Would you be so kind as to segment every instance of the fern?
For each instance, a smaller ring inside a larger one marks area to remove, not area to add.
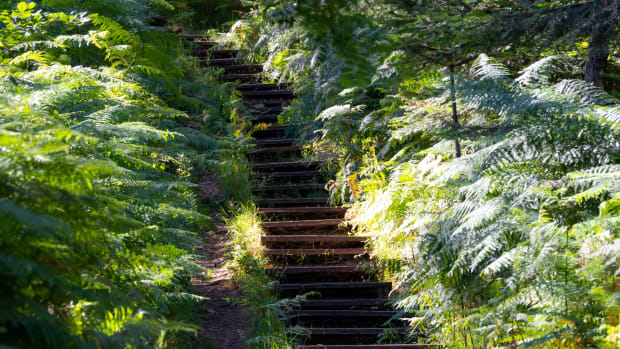
[[[556,83],[552,74],[561,61],[560,57],[548,57],[522,70],[521,76],[513,81],[504,67],[483,56],[473,66],[472,80],[459,79],[459,102],[467,109],[463,133],[472,144],[469,155],[449,161],[441,161],[446,141],[436,140],[433,147],[403,159],[401,165],[385,164],[392,174],[391,181],[366,190],[359,205],[362,214],[355,219],[361,233],[373,236],[371,243],[378,257],[388,259],[406,255],[411,259],[398,280],[412,289],[398,296],[404,309],[418,312],[417,324],[441,323],[455,331],[448,333],[435,328],[438,337],[452,342],[454,334],[466,336],[463,323],[475,324],[479,343],[504,343],[511,335],[526,336],[521,345],[542,345],[561,333],[548,329],[580,312],[595,314],[597,310],[580,307],[580,300],[592,299],[589,292],[601,285],[610,285],[618,270],[618,260],[609,253],[616,247],[618,235],[602,233],[617,230],[604,214],[615,222],[617,182],[617,126],[612,122],[617,106],[612,98],[592,86],[568,80]],[[436,132],[433,128],[441,128],[441,123],[429,123],[425,119],[442,117],[441,99],[426,99],[420,103],[423,109],[413,110],[393,124],[393,128],[410,127],[420,133]],[[595,338],[595,329],[575,319],[570,331]],[[593,280],[587,268],[594,269],[607,276]],[[607,313],[611,311],[605,297],[598,303]],[[545,314],[547,321],[543,326],[533,314]],[[579,268],[586,255],[592,256],[587,267]],[[466,133],[468,126],[482,133]],[[420,191],[413,188],[426,186],[432,190]],[[601,244],[592,244],[597,233]],[[513,323],[518,323],[521,331],[514,329]]]
[[[534,87],[538,85],[545,86],[549,85],[553,74],[559,63],[562,57],[557,55],[552,55],[543,58],[526,67],[526,68],[519,72],[520,76],[515,79],[516,82],[525,87]]]
[[[490,79],[496,81],[508,79],[510,75],[510,71],[502,65],[493,60],[485,54],[482,54],[475,60],[472,66],[473,72],[473,76],[483,81],[486,79]]]
[[[4,300],[0,306],[0,343],[14,347],[166,347],[185,334],[196,332],[186,312],[200,299],[189,294],[190,274],[200,272],[190,252],[202,227],[212,224],[199,205],[193,174],[207,169],[225,175],[219,153],[233,153],[232,147],[240,147],[232,136],[232,126],[226,124],[235,97],[206,70],[199,70],[194,63],[177,57],[185,51],[171,36],[145,24],[149,12],[144,1],[83,1],[84,9],[102,9],[98,14],[39,11],[34,3],[0,10],[0,90],[0,112],[4,116],[0,121],[0,259]],[[200,131],[186,127],[188,120],[201,120],[207,107],[212,107],[211,121]],[[75,2],[45,1],[50,6],[71,6]],[[153,42],[161,45],[163,53],[155,52]],[[227,138],[228,143],[216,140],[216,134]],[[186,95],[176,93],[182,85]],[[186,102],[191,98],[198,100],[194,105]],[[148,70],[157,74],[139,74]],[[11,16],[19,19],[16,26]]]

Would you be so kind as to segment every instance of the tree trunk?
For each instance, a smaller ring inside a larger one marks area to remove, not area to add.
[[[606,69],[609,53],[609,44],[610,40],[609,36],[603,37],[597,33],[592,33],[591,37],[589,41],[588,58],[586,68],[585,80],[599,87],[603,88],[602,74]]]
[[[601,0],[601,4],[602,18],[608,19],[593,26],[589,41],[588,56],[586,67],[585,81],[590,82],[599,87],[603,88],[602,74],[606,68],[609,55],[609,49],[611,38],[614,32],[617,22],[616,0]]]

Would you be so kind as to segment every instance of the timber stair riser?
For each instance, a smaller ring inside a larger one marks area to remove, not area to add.
[[[355,243],[363,243],[366,241],[366,237],[360,236],[338,235],[278,235],[274,236],[261,236],[261,242],[263,243],[284,242],[288,243],[293,242],[332,242]]]
[[[262,75],[258,74],[227,74],[223,75],[220,75],[220,79],[224,81],[231,82],[241,81],[242,82],[250,82],[259,81],[262,79]]]
[[[266,129],[260,130],[254,132],[252,135],[256,140],[268,138],[273,139],[277,137],[284,137],[286,133],[286,126],[270,126]]]
[[[359,310],[386,310],[389,306],[387,300],[377,299],[360,299],[354,300],[345,299],[343,300],[309,300],[300,302],[300,310],[327,309]]]
[[[282,147],[270,147],[258,148],[250,150],[250,155],[262,155],[267,154],[288,153],[292,153],[300,155],[303,148],[302,146],[286,146]]]
[[[345,220],[341,218],[337,218],[335,219],[311,220],[285,221],[273,222],[264,222],[261,226],[265,229],[301,228],[320,227],[336,227],[343,223]]]
[[[331,345],[301,345],[296,347],[296,349],[429,349],[442,348],[442,346],[437,344],[384,344],[380,345],[372,344],[373,345],[366,344],[346,345],[335,344]]]
[[[282,171],[274,172],[254,173],[252,177],[259,179],[282,178],[320,178],[322,175],[321,171]]]
[[[328,200],[324,198],[312,198],[294,199],[283,198],[281,199],[259,199],[257,200],[261,207],[267,207],[276,208],[283,207],[287,208],[298,207],[304,207],[311,206],[320,207],[324,206],[328,204]]]
[[[264,252],[267,256],[299,257],[312,256],[338,256],[343,257],[350,256],[367,255],[373,252],[372,250],[361,248],[305,248],[299,249],[288,247],[284,248],[277,248],[265,249]]]
[[[308,283],[299,283],[281,284],[276,287],[278,294],[283,297],[293,297],[306,294],[312,292],[320,294],[321,299],[387,299],[391,288],[391,283],[373,282],[330,282]]]
[[[292,264],[301,265],[313,265],[331,263],[342,263],[351,261],[368,260],[371,251],[361,248],[335,248],[304,249],[285,248],[273,249],[265,249],[264,253],[274,265],[288,265]]]
[[[259,73],[263,71],[263,70],[262,66],[258,65],[224,65],[218,66],[210,65],[212,68],[225,70],[226,74],[230,72],[242,74],[245,73]]]
[[[294,283],[311,282],[315,283],[324,282],[358,282],[371,281],[375,280],[372,275],[364,271],[348,272],[338,272],[316,273],[311,272],[305,273],[296,273],[274,272],[272,267],[265,271],[269,275],[274,279],[284,283]]]
[[[205,60],[201,61],[201,63],[206,64],[208,64],[215,67],[218,66],[234,65],[239,64],[240,60],[236,58],[210,58],[209,60]],[[206,55],[208,54],[206,53],[210,51],[207,51],[203,54]]]
[[[342,217],[345,215],[346,209],[335,207],[286,207],[282,208],[263,208],[259,209],[259,214],[268,219],[290,220],[292,219],[301,220],[305,220],[311,217],[317,219],[332,219]]]
[[[259,105],[268,107],[281,106],[290,104],[291,98],[280,97],[274,96],[276,97],[246,99],[245,103],[246,105],[253,106],[257,106]],[[282,108],[277,108],[280,110]]]
[[[271,170],[275,171],[290,170],[296,171],[303,169],[308,169],[310,168],[315,169],[323,162],[319,161],[294,161],[292,162],[278,162],[270,163],[252,164],[252,170],[257,171],[265,172],[265,171],[269,172]],[[311,183],[315,185],[317,184]]]
[[[407,338],[408,334],[408,331],[403,329],[375,328],[366,328],[362,327],[356,328],[325,328],[315,327],[308,330],[310,332],[308,341],[318,343],[322,343],[321,349],[330,348],[330,346],[325,346],[323,345],[336,344],[342,345],[346,343],[351,345],[376,342],[380,336],[392,338],[396,335],[400,336],[402,338]],[[374,349],[386,348],[383,346],[375,347]],[[296,348],[303,348],[306,346],[299,346]],[[350,348],[359,348],[358,346]]]
[[[247,104],[250,112],[255,114],[256,117],[274,117],[277,119],[278,114],[285,110],[281,107],[267,106],[256,106],[248,105],[246,102],[246,106]]]
[[[291,87],[291,83],[253,83],[251,84],[239,84],[234,87],[238,90],[243,94],[247,91],[255,91],[276,90],[280,90],[287,89]]]
[[[332,255],[341,255],[348,254],[347,249],[356,250],[360,251],[356,254],[369,254],[373,251],[365,248],[366,241],[359,242],[357,241],[332,241],[328,239],[320,241],[267,241],[263,243],[266,255],[283,255],[276,250],[288,250],[295,251],[295,253],[291,252],[291,255],[297,255],[299,250],[305,250],[328,251],[326,254]],[[304,255],[322,255],[322,253],[308,253]],[[316,235],[308,235],[312,237]]]
[[[269,191],[291,193],[306,191],[316,191],[324,189],[324,185],[320,184],[300,184],[298,185],[292,184],[288,185],[262,185],[254,186],[252,189],[253,192],[264,192]]]
[[[292,99],[294,96],[293,91],[289,90],[283,90],[277,89],[275,90],[269,90],[249,91],[245,91],[241,90],[241,93],[244,99],[249,100],[257,99],[272,98]]]
[[[199,49],[195,49],[191,51],[192,55],[199,58],[208,57],[211,59],[230,58],[235,58],[238,54],[238,50],[217,50]],[[201,64],[206,64],[207,60],[205,59],[201,60]]]
[[[247,116],[244,118],[246,119],[256,123],[276,123],[278,120],[278,115],[276,114],[271,114],[267,113],[263,114],[258,114],[254,113]]]
[[[322,220],[318,220],[314,221],[310,220],[291,221],[271,222],[264,222],[262,226],[263,229],[266,233],[275,235],[346,235],[346,228],[340,226],[343,220],[341,219],[326,219]],[[313,232],[321,232],[317,234],[314,234]]]
[[[254,144],[257,146],[267,147],[270,146],[274,147],[277,146],[281,147],[282,146],[292,146],[297,141],[289,138],[268,138],[266,139],[256,140]],[[268,129],[261,132],[279,132],[280,130],[273,127],[269,127]],[[260,166],[265,164],[253,164],[253,166]]]

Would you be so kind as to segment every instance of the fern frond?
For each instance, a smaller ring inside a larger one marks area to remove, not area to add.
[[[49,59],[47,53],[40,51],[28,51],[11,59],[7,64],[12,65],[20,66],[27,65],[31,62],[35,62],[41,65],[49,65]]]
[[[616,130],[620,129],[620,107],[616,106],[611,106],[608,108],[604,108],[596,107],[594,111],[595,115],[600,118],[611,123],[613,128]]]
[[[582,80],[563,80],[552,87],[554,91],[571,98],[574,103],[579,103],[583,105],[606,105],[614,103],[614,99],[603,90]]]
[[[503,270],[514,266],[514,262],[518,259],[523,258],[526,251],[526,247],[520,246],[513,249],[503,253],[497,258],[490,263],[482,270],[481,275],[486,276],[495,276]]]
[[[539,86],[548,86],[550,82],[551,76],[556,68],[558,61],[563,57],[558,55],[551,55],[538,60],[521,71],[519,76],[515,80],[519,85],[528,88]]]
[[[9,50],[12,51],[26,51],[37,52],[41,53],[44,52],[42,49],[64,48],[63,43],[55,40],[51,41],[38,40],[36,41],[29,41],[20,43],[10,47]]]
[[[510,71],[504,66],[496,61],[485,54],[481,54],[474,62],[472,66],[472,73],[474,77],[482,81],[489,80],[496,81],[507,80],[510,76]]]

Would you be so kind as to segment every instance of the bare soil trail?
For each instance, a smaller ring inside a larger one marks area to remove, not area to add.
[[[195,251],[201,258],[194,261],[206,269],[202,278],[192,278],[192,285],[194,294],[208,298],[200,303],[199,313],[201,314],[199,323],[200,329],[200,338],[208,337],[211,341],[210,343],[201,343],[195,348],[234,349],[243,349],[248,348],[245,344],[249,331],[247,320],[247,311],[232,300],[241,298],[239,290],[231,284],[231,273],[225,266],[226,256],[225,251],[229,244],[226,232],[207,232],[200,247]]]

